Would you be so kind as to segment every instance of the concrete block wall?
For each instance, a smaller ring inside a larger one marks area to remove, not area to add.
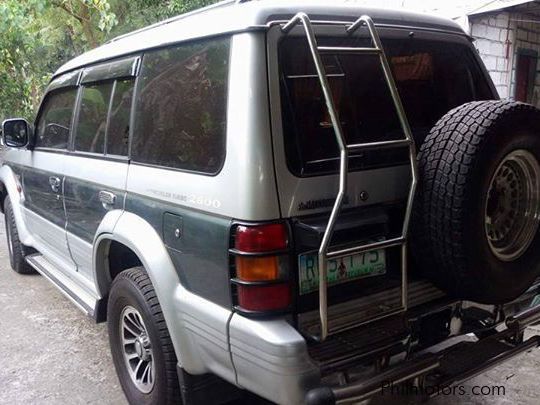
[[[529,4],[516,9],[479,16],[470,16],[471,35],[475,38],[475,45],[492,78],[501,98],[514,98],[516,85],[516,66],[517,62],[516,53],[520,50],[527,50],[527,52],[536,52],[539,57],[537,64],[537,71],[533,95],[533,99],[529,101],[540,107],[540,23],[532,21],[540,21],[540,16],[533,15],[528,10]]]
[[[511,72],[512,63],[512,40],[515,28],[508,12],[502,12],[500,13],[470,18],[471,35],[475,38],[475,45],[485,65],[488,70],[501,98],[508,98],[511,94],[509,72]]]
[[[514,43],[514,49],[518,54],[520,51],[537,56],[535,83],[533,90],[532,99],[528,101],[540,108],[540,17],[527,12],[531,5],[526,5],[521,7],[519,12],[513,14],[512,18],[516,20],[516,35]],[[517,58],[514,58],[512,69],[512,75],[511,92],[515,95]]]

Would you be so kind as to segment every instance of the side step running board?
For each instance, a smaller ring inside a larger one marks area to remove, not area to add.
[[[55,285],[63,294],[88,316],[95,318],[96,311],[96,307],[98,300],[88,292],[80,287],[79,285],[65,275],[53,265],[40,253],[36,253],[25,257],[29,265]]]

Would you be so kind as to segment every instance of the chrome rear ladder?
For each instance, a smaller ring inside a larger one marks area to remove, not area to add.
[[[346,28],[346,33],[350,35],[363,25],[367,26],[373,47],[336,47],[318,46],[311,22],[307,14],[300,12],[281,27],[282,31],[287,35],[298,23],[303,25],[327,107],[340,153],[339,163],[339,190],[328,221],[318,252],[319,290],[320,334],[317,339],[325,340],[329,333],[327,308],[327,260],[340,258],[349,255],[368,252],[401,245],[401,276],[402,280],[401,301],[401,308],[391,313],[407,310],[407,250],[406,241],[417,180],[416,151],[410,128],[393,76],[392,72],[375,25],[369,16],[363,15]],[[337,217],[342,206],[347,187],[348,165],[349,152],[370,149],[405,147],[409,147],[409,155],[411,175],[411,180],[403,222],[401,236],[390,239],[338,250],[329,251],[329,245],[331,241]],[[383,71],[404,135],[406,139],[354,144],[346,144],[338,114],[334,102],[324,66],[321,57],[321,53],[332,54],[349,54],[378,55]]]

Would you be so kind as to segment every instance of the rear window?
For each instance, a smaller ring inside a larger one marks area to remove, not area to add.
[[[230,38],[217,38],[188,43],[144,54],[142,69],[138,84],[132,157],[136,162],[198,172],[213,174],[220,170],[225,156],[225,143],[227,87]]]
[[[491,90],[468,47],[460,44],[418,40],[385,40],[384,45],[413,134],[419,145],[437,120],[449,110],[468,101],[493,98]],[[338,168],[338,150],[334,133],[305,37],[288,37],[281,42],[279,50],[281,93],[286,154],[289,168],[297,177],[336,172]],[[344,133],[348,144],[398,139],[403,139],[403,134],[377,55],[323,55],[323,60]],[[408,157],[406,148],[399,150],[367,151],[351,154],[349,168],[358,170],[405,163]],[[325,38],[318,45],[333,46],[370,46],[367,39]]]

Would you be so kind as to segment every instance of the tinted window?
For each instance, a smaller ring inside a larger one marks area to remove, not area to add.
[[[169,167],[202,172],[215,173],[220,169],[224,158],[224,150],[226,119],[226,104],[229,50],[229,39],[213,39],[174,47],[149,53],[144,56],[138,91],[134,137],[132,156],[135,161]]]
[[[118,155],[127,155],[129,138],[129,134],[130,114],[132,101],[134,82],[133,80],[122,80],[116,82],[111,109],[107,139],[107,154]]]
[[[37,125],[36,138],[36,147],[45,147],[59,149],[63,149],[67,148],[67,144],[69,137],[72,116],[77,93],[76,87],[71,89],[59,91],[49,94],[46,99]]]
[[[454,43],[444,43],[409,39],[384,41],[385,49],[394,73],[394,77],[416,141],[420,144],[437,120],[452,108],[468,101],[492,98],[491,91],[479,69],[469,47]],[[338,163],[338,148],[314,66],[305,38],[286,38],[280,46],[281,88],[285,144],[289,167],[296,175],[308,175],[336,171]],[[329,82],[347,143],[351,144],[403,138],[403,134],[377,55],[323,55]],[[407,148],[403,150],[367,151],[352,153],[349,165],[351,169],[363,169],[402,163],[407,160]],[[320,43],[330,46],[370,46],[364,39],[347,39],[327,38]]]
[[[76,129],[75,143],[74,148],[78,151],[100,153],[104,152],[105,135],[107,123],[107,116],[112,88],[112,82],[83,87],[79,111],[78,122]]]

